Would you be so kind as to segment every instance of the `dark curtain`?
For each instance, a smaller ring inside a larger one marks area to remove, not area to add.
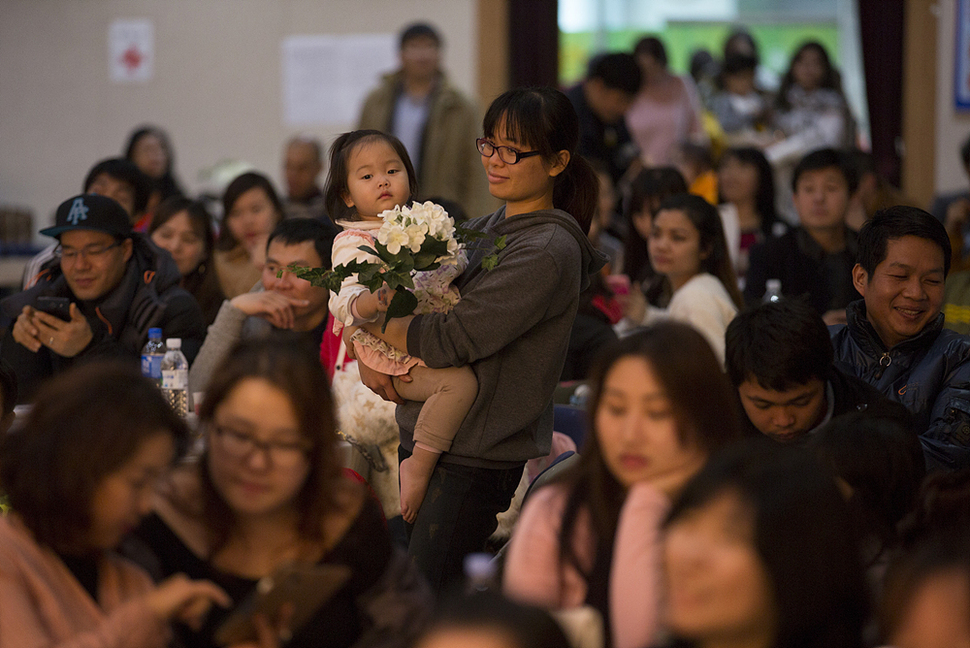
[[[511,0],[508,4],[509,14],[509,39],[510,59],[509,81],[511,87],[542,85],[556,86],[558,82],[558,0]]]
[[[861,40],[872,143],[872,152],[878,172],[895,186],[900,186],[901,161],[896,149],[896,142],[902,133],[902,87],[904,31],[904,0],[857,0],[861,35]]]

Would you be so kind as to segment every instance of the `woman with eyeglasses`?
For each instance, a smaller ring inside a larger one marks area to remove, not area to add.
[[[212,612],[199,629],[177,628],[186,648],[215,646],[213,636],[223,619],[256,587],[257,581],[288,562],[350,566],[351,579],[288,639],[287,646],[349,646],[375,642],[385,646],[405,645],[421,628],[430,600],[426,584],[391,543],[379,505],[360,485],[345,478],[337,462],[332,402],[326,378],[313,350],[290,338],[275,337],[237,345],[210,382],[199,416],[206,448],[197,463],[174,470],[156,501],[155,511],[136,532],[157,558],[162,576],[180,572],[215,582],[231,596],[234,606]]]
[[[481,551],[496,526],[495,514],[507,510],[527,460],[549,453],[552,434],[552,398],[565,358],[569,336],[582,290],[606,260],[591,245],[586,235],[597,204],[598,179],[589,164],[575,153],[579,135],[578,116],[566,96],[552,87],[514,89],[498,97],[487,111],[477,145],[492,195],[505,202],[497,212],[465,223],[468,228],[484,233],[486,242],[503,237],[505,245],[493,270],[483,270],[482,259],[492,251],[487,243],[470,249],[468,267],[454,282],[463,296],[452,312],[391,319],[383,335],[380,325],[366,325],[369,331],[435,367],[471,365],[480,384],[479,392],[448,452],[441,455],[432,474],[426,497],[409,532],[409,554],[438,591],[462,576],[462,559],[469,552]],[[397,402],[402,459],[411,455],[414,425],[423,403],[401,400],[387,377],[361,366],[362,381],[385,399]]]

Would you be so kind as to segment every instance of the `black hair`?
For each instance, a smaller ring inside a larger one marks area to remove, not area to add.
[[[723,50],[723,58],[727,59],[733,54],[746,54],[754,57],[757,63],[759,56],[757,44],[749,32],[743,27],[736,27],[724,41]],[[738,43],[742,44],[740,50]]]
[[[802,175],[809,172],[832,168],[840,172],[846,183],[849,195],[853,194],[858,186],[859,179],[854,166],[844,152],[831,148],[823,148],[808,153],[799,161],[793,170],[791,184],[793,193],[797,192],[798,183]]]
[[[854,519],[859,537],[873,541],[873,546],[863,548],[872,552],[867,560],[871,565],[897,544],[900,522],[913,510],[921,482],[926,472],[922,446],[915,431],[898,420],[873,415],[869,412],[857,411],[835,417],[809,437],[808,448],[841,480],[851,488],[848,504]]]
[[[725,335],[726,348],[725,363],[727,374],[734,386],[738,386],[751,379],[765,389],[783,391],[805,384],[814,379],[826,381],[831,375],[834,353],[827,327],[814,309],[803,299],[784,298],[777,302],[769,302],[739,313],[728,325]]]
[[[84,193],[90,193],[89,188],[100,175],[107,175],[116,180],[127,183],[131,186],[134,195],[133,216],[141,215],[146,209],[152,190],[152,180],[129,160],[122,158],[107,158],[95,164],[86,175],[82,189]]]
[[[760,221],[760,228],[766,239],[774,236],[774,226],[779,220],[776,205],[776,198],[773,169],[762,151],[753,147],[739,147],[729,149],[721,156],[720,165],[729,159],[734,159],[745,165],[753,166],[757,170],[758,182],[758,187],[755,199],[755,205]]]
[[[314,248],[320,259],[322,266],[329,269],[331,267],[332,247],[334,236],[333,230],[320,220],[311,218],[290,218],[280,222],[269,235],[267,243],[267,251],[274,240],[278,240],[285,245],[293,245],[309,241],[313,243]]]
[[[636,44],[633,53],[634,57],[645,55],[652,57],[663,67],[667,67],[668,63],[668,56],[663,42],[657,36],[649,36],[641,38]]]
[[[736,53],[738,54],[731,54],[726,57],[722,65],[722,75],[730,75],[742,72],[753,72],[756,70],[758,63],[757,59],[751,55]]]
[[[514,648],[562,648],[570,645],[562,629],[550,613],[541,608],[512,601],[499,594],[489,591],[484,591],[465,596],[450,596],[441,598],[432,620],[423,635],[426,639],[437,631],[445,631],[453,629],[475,630],[496,633],[512,641]],[[423,642],[419,639],[413,646],[420,646]]]
[[[227,224],[235,204],[243,194],[253,189],[261,189],[270,202],[277,217],[277,223],[284,218],[284,211],[282,203],[272,183],[266,176],[256,172],[245,172],[230,182],[223,194],[222,203],[223,209],[222,222],[216,247],[222,250],[230,250],[236,247],[239,243],[232,234]]]
[[[158,435],[169,435],[180,448],[188,437],[186,425],[165,401],[156,385],[145,377],[129,362],[101,360],[77,365],[55,376],[41,387],[22,429],[8,433],[0,438],[0,488],[8,495],[10,504],[40,544],[61,552],[73,553],[92,549],[84,545],[90,529],[93,497],[103,480],[126,464],[139,450],[144,442]]]
[[[655,167],[642,169],[632,180],[629,195],[624,211],[627,223],[627,232],[624,242],[624,271],[634,282],[655,277],[650,265],[647,242],[637,231],[633,222],[634,216],[646,210],[655,215],[662,201],[670,196],[687,193],[688,187],[681,173],[675,167]]]
[[[397,137],[379,130],[361,129],[342,134],[331,145],[329,157],[329,170],[324,193],[327,213],[334,222],[341,220],[359,220],[356,209],[345,204],[344,197],[349,191],[348,181],[350,170],[348,166],[350,156],[356,148],[364,144],[381,141],[388,143],[401,160],[407,174],[410,194],[409,199],[417,194],[418,188],[416,173],[405,146]]]
[[[789,91],[795,83],[793,70],[795,62],[808,50],[813,50],[819,54],[823,68],[823,76],[818,87],[836,91],[839,95],[843,95],[840,73],[833,66],[826,50],[822,44],[816,41],[807,41],[799,46],[792,57],[788,69],[782,79],[776,98],[776,106],[783,112],[790,110],[791,106],[788,97]]]
[[[125,159],[133,162],[134,149],[139,141],[147,135],[152,135],[159,140],[166,155],[166,164],[163,175],[159,178],[149,178],[152,188],[158,192],[162,200],[175,196],[183,196],[184,192],[174,174],[174,152],[167,134],[164,130],[156,126],[144,125],[133,131],[128,140],[124,155]]]
[[[418,22],[405,27],[400,33],[399,42],[399,49],[403,49],[409,40],[423,37],[430,38],[439,49],[442,46],[443,42],[439,32],[429,24]]]
[[[764,437],[753,437],[714,455],[695,477],[689,481],[673,504],[664,525],[668,529],[684,517],[705,507],[721,496],[735,495],[751,516],[754,548],[761,560],[772,585],[776,618],[773,646],[798,646],[802,648],[862,648],[862,626],[867,619],[868,599],[863,571],[848,510],[834,480],[804,449],[781,446]]]
[[[859,233],[857,262],[866,272],[870,282],[876,268],[886,258],[888,241],[899,239],[906,236],[914,236],[928,240],[936,244],[942,250],[944,265],[944,276],[948,275],[951,262],[952,250],[948,235],[942,223],[926,211],[916,207],[897,205],[879,211],[868,221],[864,224]]]
[[[491,102],[483,120],[483,133],[486,138],[494,136],[499,126],[503,125],[505,138],[539,152],[544,161],[554,162],[562,150],[568,152],[570,157],[565,169],[555,177],[553,188],[553,206],[572,215],[584,233],[588,233],[591,221],[597,209],[598,191],[598,180],[591,166],[577,151],[579,140],[579,119],[571,101],[560,91],[549,86],[510,89]]]
[[[661,204],[658,211],[673,210],[682,212],[699,232],[699,249],[701,253],[707,252],[707,256],[701,259],[700,270],[716,277],[721,283],[737,308],[741,310],[744,306],[743,297],[737,287],[737,279],[730,258],[721,219],[717,209],[703,198],[692,194],[680,194],[666,198]]]
[[[641,84],[642,73],[633,56],[627,53],[616,52],[598,55],[589,60],[586,79],[600,79],[606,87],[616,89],[631,95],[637,94]]]
[[[691,76],[695,83],[699,83],[705,77],[716,77],[718,72],[718,63],[710,52],[705,49],[701,48],[694,51],[691,55],[689,65],[689,71]]]
[[[697,330],[688,325],[671,321],[663,321],[605,346],[594,362],[590,375],[591,394],[587,407],[591,430],[586,436],[577,465],[561,478],[570,488],[563,514],[559,537],[560,556],[564,563],[574,565],[582,574],[588,570],[576,552],[573,534],[580,511],[588,510],[595,536],[600,542],[612,542],[621,508],[626,494],[624,488],[606,465],[596,429],[596,415],[603,402],[605,384],[611,371],[620,360],[635,358],[645,361],[670,402],[679,440],[683,447],[694,447],[708,454],[741,438],[742,432],[736,398],[709,343]],[[704,394],[704,399],[698,399],[696,394]]]

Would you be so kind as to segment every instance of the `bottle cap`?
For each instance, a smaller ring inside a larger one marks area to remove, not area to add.
[[[162,328],[151,327],[148,332],[148,336],[150,339],[155,338],[161,338],[162,334]]]
[[[181,338],[168,338],[166,341],[166,346],[170,349],[181,349]]]

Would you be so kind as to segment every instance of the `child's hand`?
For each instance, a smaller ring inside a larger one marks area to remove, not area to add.
[[[385,283],[377,292],[377,312],[386,312],[397,291],[390,288],[387,283]]]

